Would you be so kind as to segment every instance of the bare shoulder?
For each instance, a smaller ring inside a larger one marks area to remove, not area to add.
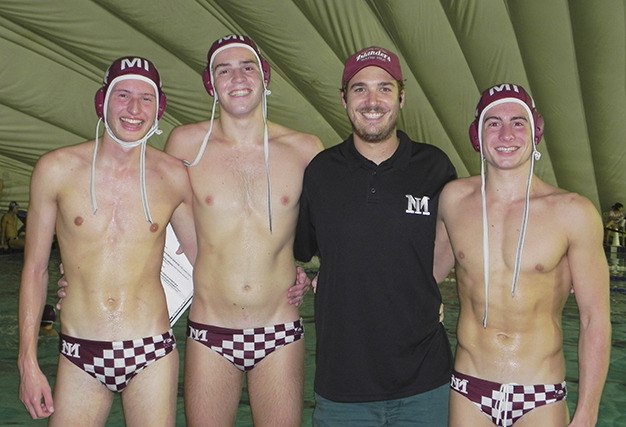
[[[208,128],[208,120],[195,123],[178,126],[171,131],[166,143],[164,151],[180,159],[187,159],[192,156],[195,157],[195,152],[198,148],[207,132]]]
[[[461,178],[453,180],[447,183],[441,193],[441,199],[450,202],[457,202],[480,192],[480,176],[470,176],[472,177]]]
[[[601,229],[602,225],[601,217],[599,212],[593,203],[587,198],[577,193],[551,186],[546,186],[547,191],[540,198],[545,203],[544,207],[562,224],[567,228],[578,233],[591,227]]]
[[[147,160],[147,164],[151,164],[156,165],[160,168],[166,170],[170,170],[176,173],[186,170],[183,162],[179,159],[168,153],[156,148],[152,147],[148,147],[147,154],[150,160]]]
[[[35,169],[40,172],[48,172],[51,174],[56,174],[61,171],[60,176],[65,176],[72,173],[69,171],[79,171],[85,167],[90,167],[94,146],[94,140],[55,149],[46,153],[40,157],[36,164]]]
[[[153,147],[148,147],[149,149],[146,154],[147,158],[146,163],[149,167],[158,172],[159,175],[169,183],[180,185],[187,185],[188,179],[187,169],[182,160],[177,158],[172,155]]]
[[[292,129],[286,127],[272,122],[270,122],[269,125],[270,141],[295,149],[310,161],[316,154],[323,150],[323,145],[321,141],[317,136]]]

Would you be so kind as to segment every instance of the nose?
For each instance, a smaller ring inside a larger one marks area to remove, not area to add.
[[[514,135],[513,128],[511,124],[505,124],[507,123],[503,124],[500,130],[500,135],[499,135],[501,139],[506,141],[514,138]]]
[[[244,71],[240,69],[236,68],[232,70],[232,80],[235,81],[240,81],[244,80]]]
[[[377,105],[379,102],[379,97],[378,92],[374,90],[375,91],[368,91],[366,97],[365,101],[366,99],[367,104],[372,105]]]
[[[131,97],[131,99],[129,100],[127,108],[129,112],[130,113],[134,115],[140,113],[141,111],[141,101],[139,97]]]

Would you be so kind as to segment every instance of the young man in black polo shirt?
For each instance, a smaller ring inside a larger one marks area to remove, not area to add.
[[[402,74],[398,58],[394,53],[379,47],[370,47],[354,54],[346,62],[342,80],[342,100],[354,132],[342,143],[319,153],[305,171],[294,254],[299,260],[307,261],[316,253],[321,259],[316,298],[316,372],[315,379],[316,407],[313,418],[315,425],[414,425],[447,426],[448,392],[452,362],[450,347],[444,328],[439,319],[441,296],[433,274],[433,259],[438,198],[442,187],[457,176],[448,156],[435,146],[412,142],[404,132],[396,130],[397,116],[405,100]]]

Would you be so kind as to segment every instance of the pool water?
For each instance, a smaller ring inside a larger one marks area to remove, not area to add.
[[[18,398],[19,377],[16,366],[18,342],[17,308],[19,281],[22,262],[22,253],[0,254],[0,321],[4,326],[0,332],[0,377],[3,387],[0,391],[0,426],[41,426],[47,424],[46,420],[32,420]],[[601,404],[599,426],[626,426],[626,278],[619,276],[620,272],[613,267],[611,287],[613,338],[610,369]],[[574,298],[570,297],[566,305],[563,316],[564,340],[567,368],[568,404],[572,413],[576,405],[578,385],[577,347],[578,331],[578,313]],[[304,320],[306,337],[304,410],[302,426],[310,426],[314,401],[312,388],[315,365],[315,330],[312,293],[308,293],[300,310]],[[455,285],[451,278],[441,285],[445,306],[445,324],[450,336],[451,344],[455,345],[455,331],[458,308]],[[58,356],[56,337],[40,337],[39,358],[41,368],[53,384]],[[178,394],[177,426],[185,426],[183,399],[182,375],[185,347],[185,330],[186,314],[173,327],[177,340],[181,363],[181,369]],[[59,276],[57,269],[59,258],[58,251],[53,250],[49,267],[50,278],[47,303],[56,304],[56,282]],[[249,403],[245,389],[238,410],[237,426],[252,426]],[[106,426],[124,426],[121,402],[118,396],[114,403]]]

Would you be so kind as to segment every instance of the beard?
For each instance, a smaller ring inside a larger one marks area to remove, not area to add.
[[[397,122],[397,111],[391,111],[387,122],[375,126],[368,124],[363,124],[350,116],[353,133],[365,142],[372,143],[376,143],[385,141],[394,133]],[[369,113],[367,112],[383,113],[388,111],[379,107],[370,108],[357,110],[357,114]]]

